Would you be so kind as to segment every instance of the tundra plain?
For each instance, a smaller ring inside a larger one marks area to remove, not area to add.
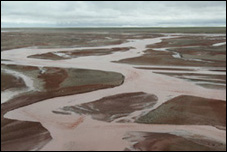
[[[158,151],[226,151],[226,28],[205,27],[185,28],[179,28],[66,28],[56,29],[52,28],[26,29],[1,29],[1,151],[87,151],[113,150],[122,151]]]

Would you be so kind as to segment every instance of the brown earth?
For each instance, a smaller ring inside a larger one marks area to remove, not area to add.
[[[203,61],[186,60],[179,58],[175,58],[171,55],[175,54],[172,52],[168,52],[156,51],[151,49],[147,49],[149,50],[146,50],[144,55],[138,57],[130,58],[125,59],[117,61],[119,63],[123,63],[139,65],[152,65],[171,66],[185,66],[204,67],[226,67],[226,63],[225,61],[211,60],[206,60],[208,61],[214,61],[212,62],[204,62],[205,60]],[[191,59],[195,59],[193,56]],[[219,55],[217,54],[221,55],[218,53],[215,54]],[[223,54],[222,55],[223,57]]]
[[[1,91],[4,91],[11,88],[25,88],[26,86],[24,82],[21,78],[19,78],[7,73],[4,73],[2,70],[1,72]]]
[[[181,79],[185,79],[186,80],[195,82],[196,84],[206,88],[215,89],[226,89],[226,85],[225,87],[226,81],[226,75],[222,75],[206,74],[189,73],[176,73],[170,72],[172,73],[162,72],[154,72],[154,73],[167,75],[170,76],[176,77]],[[215,83],[217,84],[212,84]]]
[[[148,108],[150,108],[155,105],[157,101],[157,97],[154,95],[147,94],[143,92],[137,92],[135,93],[124,93],[102,98],[102,99],[80,105],[67,107],[62,108],[63,111],[69,112],[73,112],[81,114],[91,115],[93,119],[105,121],[110,122],[118,118],[122,117],[127,116],[131,113],[136,111],[141,110]]]
[[[179,136],[174,135],[167,133],[158,133],[140,132],[130,132],[132,133],[128,133],[128,137],[124,139],[129,140],[132,138],[138,142],[131,147],[133,148],[127,148],[126,151],[130,151],[130,149],[134,151],[184,151],[224,151],[226,150],[226,146],[225,144],[210,140],[197,137],[191,138],[186,138]],[[136,133],[136,137],[134,134]],[[139,133],[139,138],[138,136]]]
[[[226,62],[226,45],[221,45],[223,46],[215,46],[217,47],[209,46],[204,46],[192,48],[172,48],[168,50],[173,51],[180,53],[182,57],[183,58],[187,60],[188,59],[199,59],[204,61],[205,62],[209,62],[214,64],[216,63],[223,64],[223,62]]]
[[[51,52],[43,54],[39,54],[28,56],[28,58],[33,58],[42,59],[57,60],[69,59],[70,58],[66,57],[59,56]]]
[[[211,45],[215,43],[225,42],[224,38],[226,37],[224,36],[213,37],[211,40],[209,37],[201,36],[182,36],[184,37],[177,38],[165,39],[161,42],[153,45],[149,45],[146,47],[151,48],[163,48],[163,46],[168,47],[183,47],[200,46],[204,46],[206,47]]]
[[[89,49],[81,50],[65,51],[60,51],[57,53],[62,53],[68,56],[59,56],[54,53],[50,52],[50,53],[39,54],[28,56],[28,58],[35,58],[42,59],[57,60],[61,60],[75,58],[85,56],[96,56],[107,55],[115,52],[122,51],[127,51],[132,48],[130,47],[122,47],[124,48],[119,48],[103,49]]]
[[[150,45],[147,46],[148,49],[144,51],[145,53],[144,55],[137,57],[125,59],[118,61],[118,62],[122,63],[142,65],[154,65],[177,66],[185,66],[208,67],[226,67],[226,45],[218,46],[211,46],[216,43],[225,42],[225,36],[218,36],[210,38],[211,37],[201,36],[185,36],[185,37],[166,39],[165,38],[162,42]],[[163,51],[158,51],[153,48],[168,48],[167,51],[169,52]],[[182,57],[180,58],[174,58],[173,56],[176,52]],[[198,60],[203,60],[201,61]]]
[[[159,67],[161,68],[151,67],[135,67],[138,69],[151,70],[167,70],[172,71],[170,70],[177,71],[196,71],[192,69],[186,69],[180,68],[182,69],[178,68],[163,68]]]
[[[104,71],[96,70],[78,69],[68,68],[62,69],[64,68],[46,67],[42,67],[40,70],[38,67],[30,66],[8,65],[1,64],[3,69],[8,69],[17,71],[29,76],[30,77],[32,77],[32,79],[37,81],[41,87],[39,88],[43,88],[39,91],[44,92],[48,91],[53,92],[62,92],[67,93],[64,91],[68,91],[71,92],[67,94],[70,94],[73,92],[78,93],[100,89],[112,87],[120,85],[124,82],[124,76],[120,73]]]
[[[16,121],[12,120],[4,119],[1,113],[1,151],[21,151],[38,150],[51,140],[51,137],[48,131],[39,124],[41,123],[29,122]]]
[[[140,30],[135,31],[135,30],[131,31],[119,29],[112,30],[110,29],[79,29],[81,28],[75,29],[29,29],[6,29],[12,32],[1,32],[1,51],[13,49],[20,48],[35,46],[42,48],[57,48],[80,47],[90,47],[110,45],[115,45],[120,44],[127,41],[127,39],[149,38],[156,37],[160,36],[162,34],[153,33],[149,34]]]
[[[66,78],[67,80],[68,75],[67,71],[63,69],[59,68],[46,68],[47,70],[46,69],[45,73],[39,75],[38,78],[42,79],[45,83],[45,87],[47,90],[51,90],[51,89],[53,90],[60,87],[60,85]]]
[[[221,75],[207,74],[193,73],[178,73],[170,72],[172,73],[162,72],[153,72],[159,74],[163,74],[167,75],[172,76],[182,77],[183,79],[183,76],[193,76],[206,78],[211,79],[218,79],[224,81],[226,81],[226,75]]]
[[[182,95],[174,98],[161,105],[161,106],[136,120],[136,122],[140,123],[157,124],[171,124],[178,125],[176,124],[183,125],[200,125],[221,126],[226,126],[226,102],[221,100],[208,99],[199,97]]]
[[[123,43],[126,39],[120,39],[118,38],[111,40],[106,39],[107,35],[105,34],[101,34],[83,33],[75,31],[76,32],[62,32],[54,31],[56,32],[46,31],[46,33],[42,30],[37,31],[32,30],[28,31],[19,32],[9,32],[1,33],[1,43],[2,41],[1,49],[2,51],[7,50],[26,47],[35,46],[46,48],[56,48],[71,47],[78,46],[76,47],[91,46],[99,46],[108,45],[119,44]]]

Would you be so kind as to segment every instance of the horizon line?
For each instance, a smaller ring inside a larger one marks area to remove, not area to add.
[[[119,26],[99,26],[95,27],[97,26],[91,27],[93,26],[89,27],[85,26],[77,27],[78,26],[73,27],[69,26],[71,27],[52,27],[46,26],[48,27],[1,27],[1,29],[6,28],[205,28],[203,27],[208,28],[226,28],[226,26],[160,26],[162,27],[153,26],[147,27],[149,26],[134,26],[136,27],[130,26],[123,26],[125,27]]]

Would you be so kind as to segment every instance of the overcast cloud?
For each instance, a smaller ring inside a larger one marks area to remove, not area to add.
[[[1,26],[4,27],[101,27],[112,27],[119,26],[121,27],[128,26],[132,27],[137,26],[153,27],[166,26],[226,26],[226,1],[203,1],[199,2],[193,1],[184,1],[180,2],[168,1],[164,2],[160,1],[145,1],[131,2],[127,1],[123,2],[106,1],[90,1],[92,2],[84,1],[36,1],[1,1]]]

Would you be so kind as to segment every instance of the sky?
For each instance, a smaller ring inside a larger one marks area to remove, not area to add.
[[[1,1],[1,27],[163,27],[210,26],[226,26],[226,1],[130,1],[58,1]]]

